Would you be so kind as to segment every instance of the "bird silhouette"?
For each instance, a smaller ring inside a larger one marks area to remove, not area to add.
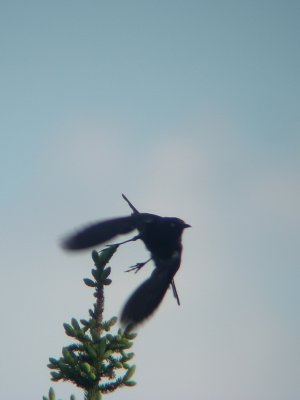
[[[152,259],[155,267],[149,278],[139,286],[129,298],[126,303],[121,313],[121,322],[125,325],[131,324],[136,325],[141,323],[155,311],[163,299],[170,284],[179,305],[179,300],[174,281],[174,277],[180,266],[181,261],[182,247],[181,241],[183,230],[190,226],[180,219],[175,217],[162,217],[154,214],[146,213],[140,213],[130,202],[123,193],[123,197],[129,205],[133,212],[130,216],[119,217],[98,222],[84,228],[76,233],[69,236],[62,242],[62,247],[67,250],[81,250],[102,244],[121,234],[126,234],[131,232],[136,229],[139,233],[132,238],[115,244],[117,246],[131,241],[142,240],[151,255],[149,259],[143,263],[139,263],[129,269],[138,271],[142,267]]]

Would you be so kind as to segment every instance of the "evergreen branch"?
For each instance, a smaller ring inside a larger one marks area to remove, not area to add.
[[[104,286],[110,285],[111,281],[109,277],[111,269],[106,266],[117,249],[118,245],[110,245],[100,252],[93,251],[92,256],[95,266],[92,270],[93,279],[85,278],[83,283],[94,289],[95,304],[89,311],[90,318],[78,320],[72,317],[71,323],[63,323],[65,333],[77,341],[63,348],[61,357],[57,359],[50,357],[48,366],[51,371],[52,381],[68,381],[83,389],[85,400],[101,400],[102,394],[109,393],[123,386],[132,386],[136,383],[130,380],[135,370],[135,366],[127,364],[134,354],[126,352],[132,345],[136,334],[131,331],[129,327],[124,330],[119,329],[117,334],[110,333],[111,329],[117,322],[117,318],[113,317],[107,321],[103,321],[104,301]],[[50,388],[48,397],[43,396],[43,400],[56,400],[54,390]],[[75,400],[75,396],[71,396],[71,400]]]

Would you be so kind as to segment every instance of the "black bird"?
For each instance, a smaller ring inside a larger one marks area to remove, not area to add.
[[[115,244],[120,245],[124,243],[141,239],[151,254],[151,258],[143,263],[139,263],[131,268],[137,270],[147,263],[152,258],[155,268],[151,275],[131,296],[125,305],[121,314],[121,322],[124,324],[138,324],[151,315],[161,302],[170,284],[172,285],[173,292],[178,301],[178,297],[173,279],[180,266],[182,248],[181,237],[184,229],[190,226],[180,219],[173,217],[161,217],[153,214],[145,213],[139,213],[135,207],[131,204],[127,198],[123,194],[123,197],[128,203],[133,211],[132,215],[125,217],[121,217],[107,220],[91,225],[69,237],[63,241],[62,246],[68,250],[81,250],[101,244],[120,234],[125,234],[137,229],[139,233],[131,239]]]
[[[144,239],[141,239],[145,242],[144,243],[151,252],[152,253],[152,257],[145,262],[139,263],[138,263],[134,266],[130,267],[127,271],[128,272],[134,270],[135,270],[136,273],[141,268],[148,262],[152,259],[153,259],[153,254],[155,254],[155,252],[152,248],[152,252],[147,245],[148,241],[146,236]],[[173,294],[176,300],[178,305],[180,305],[180,302],[178,294],[176,288],[174,280],[174,278],[171,283]],[[139,212],[132,204],[124,194],[121,195],[128,204],[132,210],[133,212],[133,214],[140,214]]]

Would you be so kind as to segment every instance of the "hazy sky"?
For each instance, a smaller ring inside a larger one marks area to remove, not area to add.
[[[181,217],[193,227],[184,233],[183,265],[175,277],[182,304],[179,309],[170,292],[153,318],[141,328],[135,348],[138,386],[117,392],[107,398],[112,399],[295,400],[300,398],[300,293],[299,289],[300,185],[299,37],[300,1],[124,1],[16,1],[1,1],[0,9],[1,89],[0,149],[1,169],[1,326],[0,397],[5,400],[40,399],[52,385],[47,367],[48,357],[58,357],[68,341],[61,326],[73,317],[85,319],[93,301],[91,290],[83,285],[82,278],[89,277],[92,264],[89,252],[72,255],[63,252],[58,245],[61,236],[88,221],[129,214],[129,208],[120,196],[123,191],[140,211]],[[138,274],[123,274],[127,267],[148,257],[142,244],[129,244],[120,249],[111,262],[113,283],[106,295],[106,317],[117,315],[129,294],[151,271],[150,265]],[[54,385],[58,398],[68,399],[71,393],[81,393],[64,383]]]

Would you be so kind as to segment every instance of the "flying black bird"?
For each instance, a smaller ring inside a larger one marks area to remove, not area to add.
[[[127,271],[128,272],[132,270],[136,270],[134,271],[136,272],[148,262],[152,259],[154,252],[152,248],[152,257],[145,262],[139,263],[138,263],[134,266],[130,267]],[[176,300],[178,305],[180,305],[180,301],[179,298],[175,284],[174,279],[173,279],[171,283],[173,294]],[[139,214],[139,212],[132,204],[124,194],[122,194],[122,196],[132,210],[133,212],[133,214]],[[147,242],[149,242],[149,239],[148,241],[146,237],[144,240],[144,242],[148,249]]]
[[[101,244],[109,240],[118,235],[128,233],[134,230],[138,230],[138,234],[132,238],[123,242],[117,243],[118,245],[139,239],[143,241],[146,247],[151,252],[151,258],[143,263],[139,263],[130,269],[138,270],[152,258],[155,268],[150,277],[134,292],[125,305],[121,314],[121,322],[124,324],[138,324],[151,315],[161,302],[170,284],[172,285],[174,295],[179,302],[173,278],[180,266],[182,248],[181,241],[181,237],[184,229],[190,226],[180,219],[173,217],[161,217],[153,214],[145,213],[139,213],[135,208],[123,194],[123,198],[128,202],[133,212],[130,216],[111,219],[96,223],[68,237],[61,245],[68,250],[81,250]]]

